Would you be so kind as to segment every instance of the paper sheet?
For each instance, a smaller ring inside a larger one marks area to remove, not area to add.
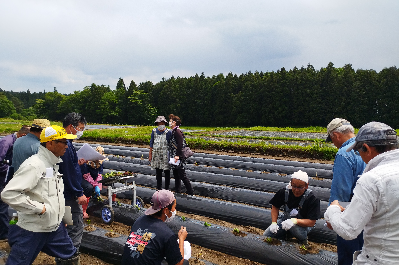
[[[102,155],[93,149],[89,144],[85,143],[77,152],[78,159],[85,159],[89,161],[104,160],[106,157]]]
[[[180,162],[180,160],[177,160],[177,162],[175,162],[174,158],[170,158],[169,163],[170,164],[172,164],[178,166]]]

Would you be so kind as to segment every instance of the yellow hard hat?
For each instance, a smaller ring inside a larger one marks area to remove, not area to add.
[[[40,135],[40,142],[46,142],[55,140],[60,139],[74,139],[78,136],[71,134],[67,134],[67,133],[64,128],[61,127],[57,125],[53,125],[42,130],[41,134]]]

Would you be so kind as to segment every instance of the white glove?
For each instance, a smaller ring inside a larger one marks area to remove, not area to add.
[[[293,227],[297,222],[297,219],[295,218],[290,218],[292,219],[288,219],[282,222],[281,225],[283,229],[287,231]]]
[[[276,234],[279,229],[279,227],[276,222],[271,222],[273,223],[269,226],[269,230],[273,233]]]

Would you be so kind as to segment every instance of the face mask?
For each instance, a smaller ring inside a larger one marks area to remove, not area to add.
[[[169,122],[169,127],[172,127],[172,122]]]
[[[176,209],[175,211],[171,211],[172,215],[173,216],[169,217],[165,214],[166,218],[165,222],[169,222],[173,220],[176,214]]]
[[[75,139],[79,139],[83,134],[83,131],[77,131],[76,136],[78,137]]]
[[[159,125],[158,128],[158,130],[163,131],[165,129],[165,125]]]

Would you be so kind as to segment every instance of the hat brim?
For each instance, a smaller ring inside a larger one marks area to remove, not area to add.
[[[354,144],[353,144],[345,151],[348,152],[352,151],[355,147],[357,143],[355,140]]]
[[[151,215],[155,213],[160,211],[162,209],[155,210],[157,209],[153,209],[153,207],[148,208],[145,212],[145,215]]]
[[[57,138],[60,139],[73,139],[77,138],[77,135],[69,134],[64,135],[63,137]]]

